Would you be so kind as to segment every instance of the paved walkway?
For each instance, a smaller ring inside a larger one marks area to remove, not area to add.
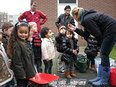
[[[76,69],[77,78],[67,79],[64,77],[64,74],[58,73],[56,69],[57,67],[56,63],[57,65],[57,60],[54,60],[53,73],[54,74],[58,75],[59,77],[60,75],[60,79],[59,80],[52,83],[50,84],[57,84],[57,86],[52,86],[55,87],[94,87],[86,82],[88,81],[88,80],[96,77],[96,71],[92,71],[89,69],[85,72],[87,73],[81,73],[77,70]],[[85,54],[83,52],[84,48],[83,46],[80,51],[81,54]],[[110,85],[106,86],[104,87],[114,87]],[[74,85],[74,83],[76,84],[78,85]],[[66,85],[63,85],[64,84]]]

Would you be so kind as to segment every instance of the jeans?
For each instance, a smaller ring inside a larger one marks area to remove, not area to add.
[[[58,53],[58,58],[57,67],[57,71],[60,72],[64,72],[65,64],[62,60],[61,62],[61,59],[62,53]]]
[[[88,56],[87,54],[87,60],[88,58],[87,62],[88,66],[90,63],[91,65],[95,65],[95,56]]]
[[[113,33],[113,34],[106,36],[103,40],[102,44],[101,45],[101,49],[100,53],[101,61],[102,66],[108,66],[109,68],[110,64],[109,59],[109,55],[112,49],[116,42],[116,33]]]
[[[42,62],[41,58],[39,58],[37,59],[36,57],[35,61],[35,65],[37,68],[38,73],[41,73],[42,71]]]
[[[44,73],[52,74],[52,68],[53,64],[52,60],[46,61],[47,60],[43,60],[45,67],[44,71],[46,72]]]
[[[74,71],[74,62],[72,60],[72,62],[68,64],[66,62],[65,65],[65,71]]]

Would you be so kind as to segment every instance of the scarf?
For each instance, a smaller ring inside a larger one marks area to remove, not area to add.
[[[81,25],[82,22],[84,17],[85,10],[82,8],[78,8],[78,23]]]

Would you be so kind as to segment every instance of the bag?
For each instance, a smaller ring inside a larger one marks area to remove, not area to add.
[[[61,61],[64,61],[66,63],[70,63],[71,62],[71,58],[73,58],[68,54],[63,53],[61,57]]]
[[[80,71],[78,72],[85,73],[87,69],[87,58],[81,54],[77,55],[77,58],[75,62],[75,67]]]

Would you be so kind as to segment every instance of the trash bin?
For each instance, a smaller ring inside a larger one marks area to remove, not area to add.
[[[87,58],[81,54],[82,55],[78,54],[80,55],[77,55],[77,60],[75,62],[75,66],[78,71],[79,69],[79,72],[84,73],[86,72],[87,68]]]

